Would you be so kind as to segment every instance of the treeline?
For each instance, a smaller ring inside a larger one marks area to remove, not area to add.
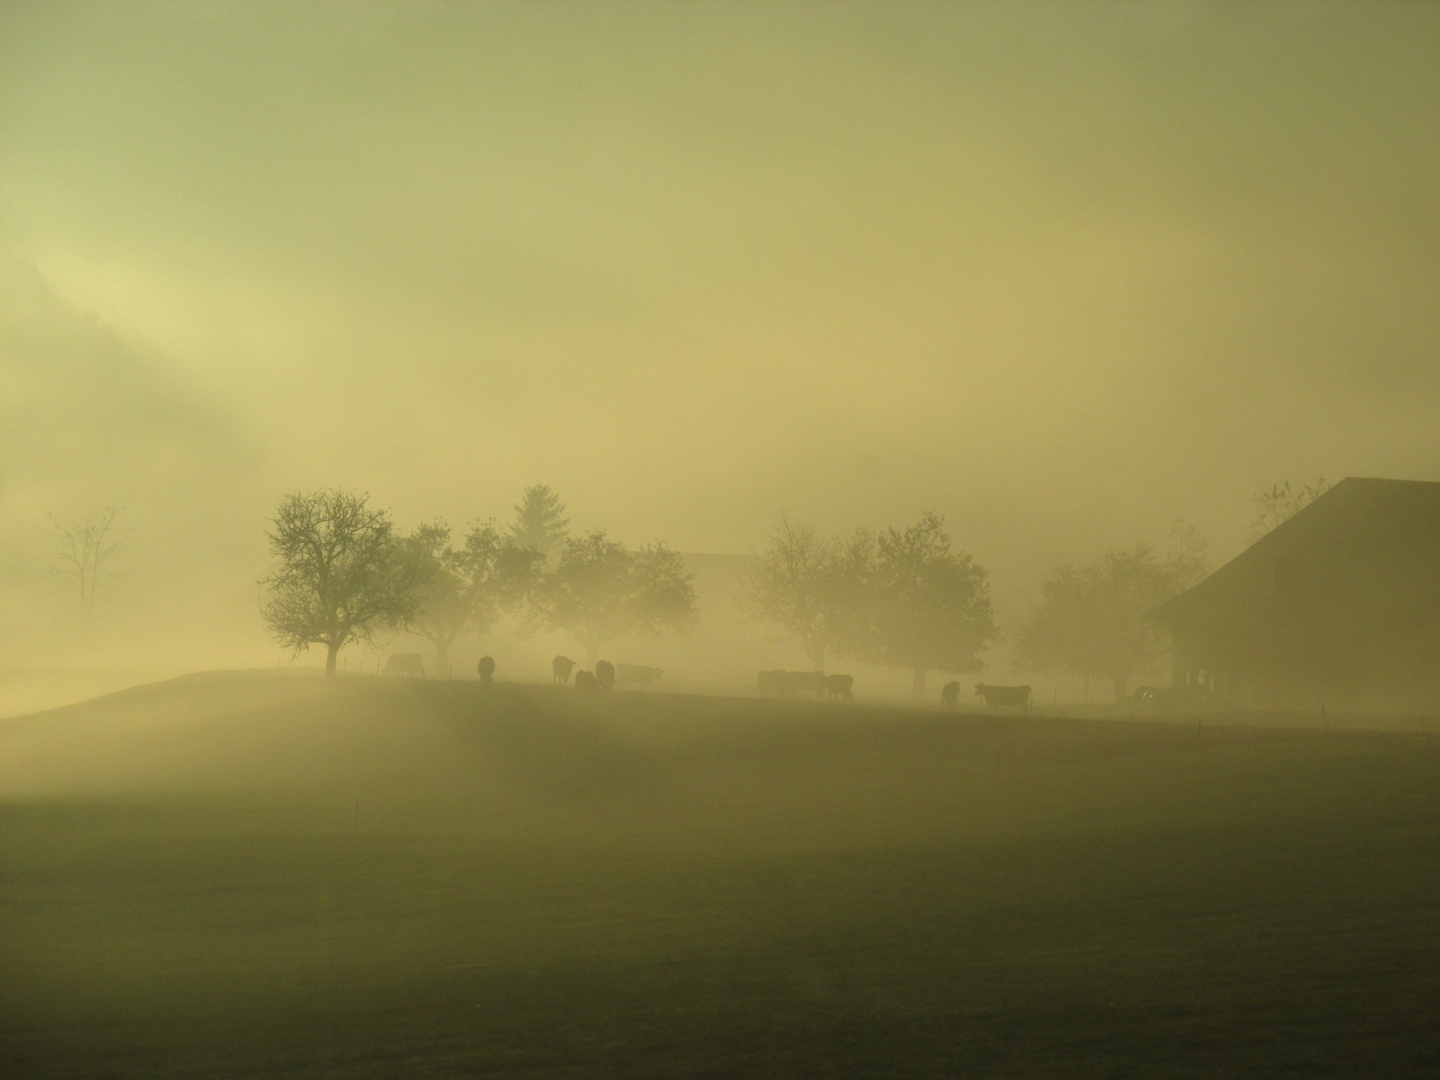
[[[421,634],[434,644],[438,668],[446,670],[450,645],[465,632],[487,633],[505,613],[516,616],[521,634],[561,630],[577,638],[593,664],[601,648],[620,636],[689,631],[698,619],[693,581],[678,553],[659,541],[632,549],[600,529],[572,538],[562,502],[546,484],[527,488],[510,527],[502,530],[491,520],[476,522],[459,542],[445,521],[424,524],[409,534],[398,533],[387,511],[370,506],[366,495],[337,490],[288,494],[277,509],[268,536],[277,567],[265,584],[262,612],[270,636],[297,655],[314,644],[326,649],[326,673],[333,678],[340,649],[401,630]]]
[[[686,633],[698,622],[695,587],[679,553],[658,541],[632,549],[600,529],[571,537],[563,503],[547,485],[526,489],[508,528],[480,520],[460,539],[440,520],[403,534],[363,495],[336,490],[287,495],[277,510],[268,539],[278,567],[265,583],[264,617],[272,637],[297,653],[317,644],[327,649],[326,672],[333,675],[340,648],[404,629],[429,639],[443,672],[451,644],[465,632],[486,633],[506,614],[515,617],[520,635],[563,630],[581,643],[592,666],[605,646],[620,637]],[[987,570],[957,548],[938,514],[926,513],[910,526],[829,537],[783,518],[735,597],[745,615],[803,648],[817,672],[832,658],[909,670],[915,695],[924,696],[929,672],[971,673],[984,667],[979,655],[1002,639],[991,608]],[[1145,543],[1107,552],[1091,563],[1057,565],[1040,583],[1039,603],[1014,635],[1016,665],[1029,672],[1068,671],[1090,682],[1095,675],[1111,680],[1118,700],[1134,675],[1154,667],[1170,647],[1166,632],[1148,614],[1209,573],[1206,540],[1194,526],[1180,520],[1162,552]],[[1296,490],[1287,482],[1257,494],[1256,535],[1273,528],[1328,490],[1324,479]]]
[[[740,590],[739,603],[751,620],[769,625],[804,650],[817,671],[831,658],[910,669],[914,695],[924,696],[928,672],[967,673],[983,668],[979,654],[1001,640],[990,605],[987,572],[969,555],[955,549],[941,518],[931,512],[907,528],[822,538],[812,527],[783,519]],[[1171,648],[1167,630],[1149,616],[1158,607],[1209,573],[1208,543],[1196,527],[1182,519],[1172,528],[1163,552],[1146,543],[1108,551],[1090,563],[1057,565],[1041,580],[1038,604],[1013,635],[1015,666],[1030,673],[1067,671],[1084,679],[1087,700],[1094,677],[1110,679],[1117,699],[1124,696],[1134,675],[1153,668]],[[1251,525],[1251,537],[1263,536],[1329,490],[1323,477],[1313,484],[1278,483],[1252,497],[1259,513]]]
[[[980,669],[979,653],[999,639],[992,613],[986,571],[969,555],[955,550],[940,516],[927,512],[914,525],[875,532],[862,529],[846,537],[822,538],[810,527],[782,520],[762,555],[743,581],[737,600],[750,619],[771,625],[803,648],[816,670],[823,670],[829,656],[911,670],[915,695],[923,697],[928,671],[962,672]]]

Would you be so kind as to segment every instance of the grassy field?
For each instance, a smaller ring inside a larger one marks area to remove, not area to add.
[[[585,700],[551,688],[432,683],[215,672],[0,724],[0,1073],[14,1077],[867,1076],[1434,1076],[1440,1067],[1440,741],[1413,735],[970,715],[647,694]]]

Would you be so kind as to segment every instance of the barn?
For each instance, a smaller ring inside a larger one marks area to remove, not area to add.
[[[1208,577],[1152,613],[1172,631],[1175,686],[1211,689],[1220,700],[1240,706],[1430,711],[1440,706],[1440,483],[1368,478],[1346,478]]]

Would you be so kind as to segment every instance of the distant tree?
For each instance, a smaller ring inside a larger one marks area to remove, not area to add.
[[[540,583],[544,564],[544,554],[532,547],[519,545],[499,531],[492,520],[471,525],[462,555],[469,601],[469,628],[481,635],[488,633],[502,614],[520,609]]]
[[[1177,594],[1197,583],[1209,573],[1208,541],[1196,525],[1182,518],[1176,521],[1167,534],[1167,550],[1166,565],[1173,579],[1169,585]]]
[[[1016,659],[1027,670],[1043,671],[1066,670],[1082,675],[1085,685],[1085,699],[1089,701],[1091,677],[1103,668],[1103,651],[1099,633],[1098,592],[1094,579],[1097,575],[1093,567],[1062,565],[1052,570],[1040,583],[1040,603],[1016,641]]]
[[[697,621],[693,576],[685,571],[682,556],[658,542],[632,551],[599,529],[579,538],[566,539],[553,566],[542,573],[529,592],[527,630],[545,629],[569,632],[585,648],[592,667],[602,647],[621,636],[653,637],[665,632],[688,633]]]
[[[326,676],[334,678],[339,649],[354,641],[372,641],[378,632],[406,627],[416,616],[421,604],[421,591],[434,571],[434,564],[418,556],[418,545],[403,543],[397,536],[386,511],[369,508],[367,495],[332,490],[287,495],[279,505],[269,533],[270,551],[280,562],[275,572],[261,582],[268,588],[261,610],[271,636],[298,654],[314,643],[327,647]]]
[[[1257,539],[1269,532],[1329,490],[1329,483],[1321,476],[1314,485],[1306,484],[1294,490],[1289,480],[1273,484],[1269,489],[1258,492],[1251,499],[1260,511],[1251,526],[1251,537]]]
[[[425,567],[424,584],[420,586],[417,611],[409,625],[411,630],[429,639],[435,650],[436,671],[443,674],[449,671],[448,651],[450,646],[469,625],[472,605],[463,553],[455,551],[451,546],[451,529],[442,521],[420,526],[407,540],[413,558]]]
[[[860,659],[911,670],[913,695],[924,697],[928,671],[971,672],[983,666],[977,654],[998,639],[989,597],[987,574],[967,553],[952,551],[952,541],[940,516],[928,511],[917,523],[902,530],[889,528],[875,536],[872,549],[862,532],[851,545],[840,580],[853,584],[837,591],[850,599],[852,614],[844,618],[846,650]],[[856,574],[866,575],[864,583],[854,584]]]
[[[819,537],[809,524],[795,524],[782,516],[764,552],[742,577],[736,598],[742,613],[752,621],[767,624],[802,647],[816,670],[824,670],[827,648],[833,643],[839,549],[837,543]]]
[[[548,558],[567,538],[570,519],[564,516],[565,506],[555,491],[544,483],[526,488],[521,503],[515,506],[515,520],[507,533],[517,547],[534,549]]]
[[[1034,670],[1067,669],[1083,676],[1088,691],[1091,675],[1110,677],[1117,701],[1125,695],[1130,677],[1155,663],[1170,647],[1166,630],[1148,616],[1153,609],[1198,581],[1207,572],[1206,542],[1194,525],[1181,521],[1170,531],[1170,548],[1165,558],[1159,557],[1150,545],[1141,543],[1128,550],[1111,550],[1096,562],[1083,566],[1061,565],[1041,582],[1041,602],[1017,641],[1017,659]]]
[[[63,588],[76,602],[83,640],[87,639],[97,604],[111,577],[111,559],[124,548],[126,539],[123,528],[117,523],[123,509],[111,506],[93,517],[72,521],[62,521],[50,516],[53,545],[51,571],[59,580]]]
[[[408,628],[430,640],[435,650],[437,671],[449,670],[448,650],[452,643],[465,632],[487,633],[503,612],[519,604],[532,584],[535,566],[542,557],[534,549],[517,547],[509,538],[501,535],[492,522],[477,523],[471,528],[463,548],[456,551],[451,545],[451,529],[442,521],[420,526],[405,542],[412,548],[412,556],[425,566],[425,584],[421,586],[419,608]]]

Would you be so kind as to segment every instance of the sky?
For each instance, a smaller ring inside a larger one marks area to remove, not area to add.
[[[0,6],[0,597],[42,605],[47,521],[125,507],[129,601],[194,633],[204,608],[247,603],[266,565],[265,519],[285,492],[331,485],[366,491],[403,525],[505,516],[529,483],[559,489],[576,526],[692,551],[756,552],[782,513],[832,531],[908,523],[932,508],[990,574],[1002,626],[1022,618],[1049,566],[1163,536],[1178,516],[1197,523],[1221,560],[1244,546],[1255,491],[1276,481],[1367,475],[1439,480],[1440,412],[1440,6],[1426,4],[170,3],[11,3]],[[11,651],[50,639],[12,618],[0,640]]]

